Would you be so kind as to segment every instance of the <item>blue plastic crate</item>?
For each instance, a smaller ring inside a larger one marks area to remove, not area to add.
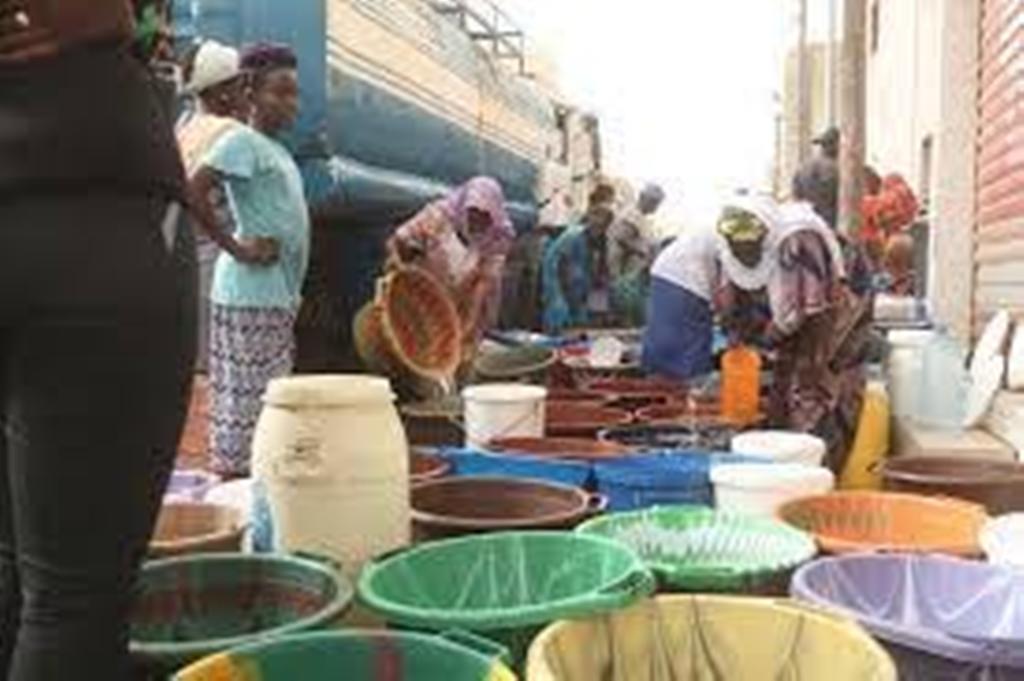
[[[609,511],[625,511],[641,509],[659,505],[691,505],[714,506],[714,496],[709,474],[713,465],[726,463],[757,462],[761,460],[737,455],[701,452],[697,451],[673,451],[625,458],[595,465],[594,469],[597,491],[609,497]]]
[[[440,451],[441,455],[453,464],[452,476],[497,476],[537,480],[551,482],[583,488],[590,485],[593,475],[593,468],[591,464],[582,462],[555,460],[543,458],[485,452],[473,449],[445,449]]]

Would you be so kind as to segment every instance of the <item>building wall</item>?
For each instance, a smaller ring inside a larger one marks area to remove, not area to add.
[[[970,338],[972,330],[972,303],[974,279],[975,177],[975,155],[978,123],[976,103],[980,25],[978,0],[944,0],[944,22],[948,29],[943,36],[940,92],[942,124],[936,138],[933,213],[933,251],[932,304],[935,316],[950,326],[963,341]]]
[[[935,318],[966,338],[970,332],[972,272],[974,187],[978,34],[978,0],[869,0],[867,83],[867,161],[880,173],[900,172],[921,196],[928,196],[929,218],[932,230],[929,292]],[[928,139],[932,142],[931,162],[926,162],[923,149]],[[874,43],[873,6],[877,5],[877,47]]]
[[[799,133],[799,97],[798,52],[795,46],[786,56],[781,97],[781,126],[779,132],[781,138],[779,148],[780,157],[777,161],[777,176],[774,184],[781,195],[788,194],[792,178],[800,164],[801,155]],[[807,45],[807,66],[809,70],[810,94],[810,138],[814,137],[829,126],[828,75],[829,47],[822,43]],[[804,152],[806,158],[810,157],[812,150],[809,145]]]
[[[867,161],[881,173],[900,172],[920,192],[921,146],[926,137],[935,134],[940,126],[941,114],[940,90],[942,61],[943,0],[868,0],[869,11],[867,77],[867,136],[868,140]],[[877,49],[872,46],[872,6],[877,4],[879,23]]]

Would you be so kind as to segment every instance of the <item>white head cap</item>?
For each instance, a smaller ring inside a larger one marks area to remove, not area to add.
[[[191,77],[185,88],[187,94],[198,95],[207,89],[231,80],[242,74],[239,51],[233,48],[212,40],[207,40],[202,43],[195,56]]]

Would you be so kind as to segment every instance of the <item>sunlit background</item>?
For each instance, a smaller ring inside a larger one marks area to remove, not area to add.
[[[661,216],[662,229],[673,230],[711,217],[722,197],[738,188],[770,188],[776,138],[777,91],[781,86],[782,61],[795,36],[793,3],[777,0],[719,0],[710,3],[693,0],[502,0],[501,4],[558,66],[560,79],[568,97],[597,113],[601,120],[607,169],[639,185],[648,179],[663,184],[670,198]]]

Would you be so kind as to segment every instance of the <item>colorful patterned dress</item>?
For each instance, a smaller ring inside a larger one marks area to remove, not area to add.
[[[843,469],[854,436],[863,398],[865,380],[863,360],[870,332],[870,306],[866,299],[857,297],[842,281],[840,266],[835,263],[835,251],[821,234],[811,230],[799,230],[785,237],[779,245],[777,266],[771,285],[772,318],[778,341],[770,417],[777,426],[818,435],[828,444],[827,465],[837,473]]]
[[[277,262],[268,266],[245,264],[222,252],[216,263],[211,298],[213,303],[210,350],[211,422],[210,448],[215,470],[230,477],[249,474],[252,435],[260,412],[262,395],[271,379],[289,374],[293,367],[294,345],[293,327],[308,263],[310,231],[308,211],[298,168],[288,151],[279,142],[248,128],[240,128],[221,138],[204,158],[203,164],[218,173],[223,181],[233,211],[236,237],[269,237],[277,240],[281,250]]]

